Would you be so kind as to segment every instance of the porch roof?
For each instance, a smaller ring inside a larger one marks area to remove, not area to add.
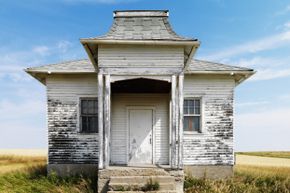
[[[79,59],[81,60],[76,60],[68,61],[60,63],[44,65],[42,66],[32,67],[25,69],[25,71],[31,74],[36,73],[49,73],[47,74],[54,73],[97,73],[97,71],[94,67],[89,59]],[[194,74],[199,73],[214,72],[218,73],[223,72],[247,73],[255,72],[252,69],[228,65],[214,62],[206,61],[202,60],[192,59],[187,70],[186,69],[185,74]]]

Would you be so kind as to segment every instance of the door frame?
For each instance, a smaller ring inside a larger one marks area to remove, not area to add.
[[[126,138],[127,142],[126,151],[127,165],[129,165],[129,156],[130,140],[129,142],[130,135],[129,128],[130,110],[152,110],[152,163],[150,164],[155,164],[155,126],[156,118],[155,114],[156,108],[153,106],[127,106],[126,109],[127,118],[126,121]]]

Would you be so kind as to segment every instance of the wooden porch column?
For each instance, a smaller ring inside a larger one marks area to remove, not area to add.
[[[183,118],[184,120],[183,111],[183,104],[184,100],[183,89],[184,75],[182,74],[183,75],[179,75],[178,87],[179,97],[179,125],[178,142],[178,168],[181,169],[183,168]]]
[[[174,75],[172,76],[171,87],[171,130],[172,128],[171,133],[171,168],[176,168],[176,130],[177,126],[176,113],[176,79],[176,75]]]
[[[104,151],[104,168],[106,168],[109,166],[110,158],[110,130],[111,122],[110,124],[111,108],[111,90],[110,75],[105,75],[105,80],[104,105],[104,123],[105,125],[104,130],[105,128],[104,135],[104,146],[105,144]]]
[[[103,169],[103,76],[102,74],[98,74],[98,125],[99,143],[99,158],[98,162],[99,166],[99,169]]]

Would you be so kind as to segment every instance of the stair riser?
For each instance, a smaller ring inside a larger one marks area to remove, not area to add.
[[[164,190],[166,191],[149,191],[145,192],[141,191],[109,191],[106,193],[177,193],[177,191],[168,191]]]
[[[128,190],[142,190],[142,186],[143,188],[146,184],[147,183],[142,183],[134,184],[130,183],[130,184],[125,183],[121,183],[115,184],[110,183],[109,186],[109,190],[117,191]],[[167,190],[175,190],[175,185],[172,183],[163,183],[165,184],[160,183],[159,186],[159,190],[157,191],[162,190],[160,191]]]
[[[99,177],[102,178],[109,178],[115,176],[170,176],[169,173],[163,170],[159,169],[132,169],[128,168],[126,169],[117,169],[113,170],[109,169],[101,171],[99,171]]]
[[[148,182],[152,179],[153,182],[164,183],[174,183],[174,178],[170,176],[166,177],[168,176],[157,177],[153,176],[148,177],[150,176],[136,176],[132,177],[111,177],[110,182],[113,183],[141,183]]]

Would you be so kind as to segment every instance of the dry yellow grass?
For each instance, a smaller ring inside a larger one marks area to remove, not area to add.
[[[236,165],[234,168],[235,173],[246,173],[257,176],[280,176],[289,177],[290,179],[290,167],[281,167],[267,166],[263,166],[245,165]]]
[[[245,155],[258,156],[267,157],[282,158],[286,158],[290,159],[290,151],[263,151],[259,152],[236,152],[236,154]]]
[[[37,165],[42,165],[46,164],[46,156],[43,151],[44,150],[35,150],[37,151],[29,150],[18,150],[12,149],[14,150],[0,150],[0,174],[21,170],[30,167]]]
[[[8,155],[9,156],[47,156],[47,149],[0,149],[0,156]]]
[[[264,166],[281,167],[290,167],[290,159],[285,158],[281,158],[263,157],[257,156],[239,155],[240,154],[236,155],[236,164],[239,165],[247,165],[260,166]]]

